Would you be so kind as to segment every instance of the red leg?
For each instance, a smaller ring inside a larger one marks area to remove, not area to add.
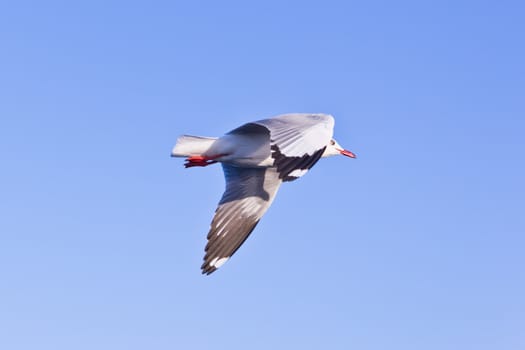
[[[186,159],[186,163],[184,165],[186,168],[198,166],[202,167],[217,163],[216,159],[226,155],[224,154],[219,154],[221,155],[213,156],[207,156],[209,157],[201,156],[191,156]]]

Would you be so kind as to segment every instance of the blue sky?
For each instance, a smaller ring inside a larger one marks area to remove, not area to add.
[[[517,1],[390,1],[138,2],[123,1],[57,2],[20,1],[0,4],[0,214],[0,349],[290,349],[523,349],[525,345],[525,214],[525,139],[524,5]],[[209,277],[199,271],[209,223],[224,186],[220,167],[184,169],[181,160],[168,157],[179,133],[218,136],[246,122],[288,112],[325,112],[336,117],[335,136],[342,145],[358,154],[358,160],[336,157],[320,161],[303,179],[283,186],[275,202],[250,238],[225,266]]]

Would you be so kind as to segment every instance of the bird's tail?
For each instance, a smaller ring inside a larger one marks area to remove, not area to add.
[[[218,138],[196,136],[186,135],[181,135],[177,140],[176,144],[172,150],[171,155],[173,157],[187,157],[201,155],[205,153],[212,145]]]

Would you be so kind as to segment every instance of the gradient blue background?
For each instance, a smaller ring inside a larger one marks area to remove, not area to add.
[[[516,350],[525,348],[525,64],[525,5],[519,1],[265,1],[260,3],[239,1],[85,1],[13,1],[0,4],[0,349],[354,349]],[[181,159],[170,159],[169,153],[179,133],[218,136],[246,122],[286,112],[326,112],[336,116],[335,136],[342,145],[358,154],[358,160],[336,157],[323,160],[303,179],[283,186],[276,200],[251,237],[228,263],[210,277],[199,272],[208,225],[224,187],[220,166],[184,170]]]

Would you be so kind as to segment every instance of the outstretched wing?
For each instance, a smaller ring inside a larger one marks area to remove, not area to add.
[[[243,243],[248,237],[271,204],[281,183],[275,169],[269,168],[242,168],[222,163],[226,181],[226,189],[217,208],[207,237],[208,241],[205,250],[204,262],[201,267],[203,274],[210,274],[225,263]]]
[[[285,114],[274,118],[261,120],[253,123],[266,127],[270,133],[270,142],[271,154],[280,179],[284,181],[292,181],[303,175],[320,159],[333,135],[334,120],[332,116],[324,114]]]

